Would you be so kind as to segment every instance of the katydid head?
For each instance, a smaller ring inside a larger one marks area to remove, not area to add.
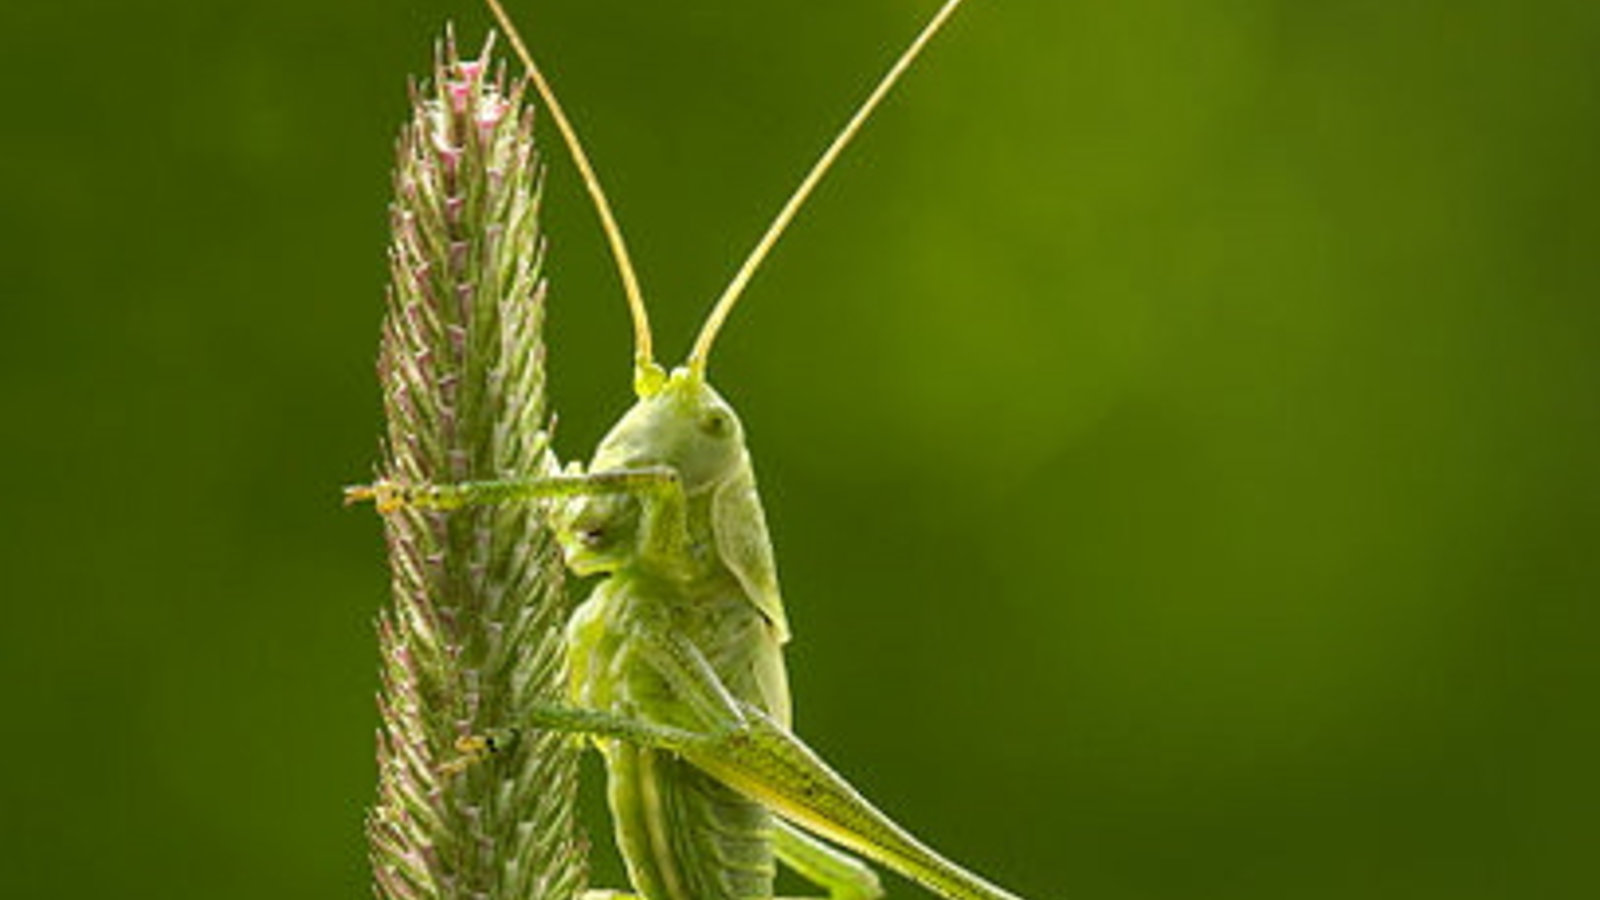
[[[675,475],[682,494],[650,497],[649,492],[593,494],[567,503],[556,522],[569,566],[580,574],[606,573],[638,562],[652,539],[641,531],[647,521],[659,521],[663,511],[676,501],[687,531],[719,546],[718,559],[742,581],[752,569],[748,563],[722,552],[721,544],[736,535],[765,534],[750,458],[745,448],[743,428],[735,411],[701,376],[684,366],[654,381],[602,439],[589,466],[589,473],[644,473],[666,469]],[[691,578],[710,562],[708,556],[664,556],[655,552],[652,563]],[[772,615],[779,622],[782,609]]]
[[[682,366],[654,381],[602,440],[589,469],[591,473],[641,471],[668,468],[676,475],[678,488],[653,497],[616,495],[588,497],[568,507],[564,541],[569,565],[581,574],[601,573],[635,565],[680,578],[733,581],[770,626],[775,641],[787,640],[788,628],[778,587],[771,545],[742,426],[736,413],[694,366]],[[648,525],[681,528],[688,546],[641,531]]]
[[[677,472],[686,494],[693,495],[721,483],[742,466],[748,466],[742,425],[735,411],[702,376],[685,366],[663,375],[645,391],[599,443],[590,471],[644,468],[666,466]]]

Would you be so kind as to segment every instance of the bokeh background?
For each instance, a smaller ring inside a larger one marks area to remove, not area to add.
[[[800,731],[871,795],[938,846],[1030,898],[1571,898],[1596,896],[1600,478],[1600,6],[1594,3],[972,0],[807,209],[732,321],[713,371],[750,428],[790,606]],[[388,161],[406,90],[447,19],[476,45],[488,20],[472,1],[4,2],[5,115],[0,118],[0,378],[4,629],[0,636],[0,894],[17,897],[346,898],[368,895],[360,819],[372,795],[374,614],[387,596],[376,518],[338,507],[338,486],[369,474],[380,424],[372,364],[382,294]],[[516,0],[511,4],[585,133],[630,235],[666,349],[681,354],[715,293],[831,132],[933,7],[935,0]],[[564,453],[581,456],[628,400],[628,332],[618,286],[571,166],[551,144],[552,375]],[[618,883],[603,820],[598,881]]]

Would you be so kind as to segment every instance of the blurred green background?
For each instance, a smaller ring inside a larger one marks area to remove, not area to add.
[[[1600,4],[1571,3],[971,0],[805,212],[734,318],[713,369],[750,429],[797,637],[791,655],[801,732],[872,796],[939,847],[1031,898],[1568,898],[1596,894],[1600,479]],[[472,1],[6,3],[0,217],[5,623],[0,649],[0,894],[17,897],[340,898],[368,896],[360,818],[372,795],[374,612],[388,598],[375,517],[339,508],[337,487],[369,474],[380,421],[372,367],[382,292],[388,161],[410,74],[421,74],[445,20],[476,45],[488,20]],[[825,140],[935,5],[934,0],[515,0],[511,5],[584,131],[634,245],[664,346],[677,357],[721,285]],[[627,319],[595,222],[563,152],[549,144],[553,389],[565,454],[582,455],[629,399]]]

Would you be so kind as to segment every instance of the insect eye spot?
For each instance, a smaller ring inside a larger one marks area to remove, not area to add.
[[[589,547],[597,547],[604,543],[606,536],[605,530],[600,528],[592,528],[581,531],[578,536],[582,543]]]

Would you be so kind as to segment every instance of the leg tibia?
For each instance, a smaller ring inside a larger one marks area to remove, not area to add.
[[[459,759],[446,764],[446,769],[452,771],[462,770],[508,748],[529,728],[556,731],[591,737],[619,739],[635,745],[677,751],[706,740],[705,736],[686,731],[600,711],[564,706],[542,705],[533,708],[525,726],[495,729],[461,738],[456,743]]]
[[[384,481],[347,488],[344,493],[345,503],[372,501],[380,513],[406,508],[450,510],[467,506],[615,493],[638,494],[660,493],[676,483],[677,474],[666,466],[631,470],[617,470],[585,474],[573,473],[536,478],[462,482],[450,484],[406,484]]]

